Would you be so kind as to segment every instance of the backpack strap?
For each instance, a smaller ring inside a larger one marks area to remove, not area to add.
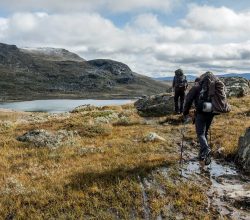
[[[210,98],[214,96],[216,91],[216,85],[217,81],[211,81],[209,87],[209,91],[208,95]]]

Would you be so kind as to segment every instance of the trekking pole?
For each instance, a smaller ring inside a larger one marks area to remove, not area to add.
[[[212,151],[212,133],[211,129],[212,131],[211,126],[210,124],[209,134],[210,138],[209,136],[210,142],[209,140],[210,144],[210,148]],[[210,163],[210,170],[211,168],[211,164],[213,163]]]
[[[182,138],[181,142],[180,151],[180,157],[179,161],[180,167],[180,175],[182,178],[183,174],[183,155],[184,141],[184,124],[181,130],[182,137],[180,138]]]
[[[185,133],[186,125],[184,121],[182,129],[182,138],[181,142],[180,155],[180,160],[179,162],[182,166],[183,160],[183,155],[184,145]]]
[[[212,140],[212,136],[211,132],[212,134],[211,130],[211,126],[209,130],[210,142],[210,149],[212,147],[212,143],[211,138]]]
[[[180,161],[179,162],[181,166],[182,164],[183,158],[183,154],[184,140],[184,126],[182,129],[182,138],[181,142],[180,155]]]

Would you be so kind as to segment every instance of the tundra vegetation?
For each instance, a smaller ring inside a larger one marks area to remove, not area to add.
[[[176,217],[188,219],[216,219],[219,215],[209,203],[206,193],[209,185],[193,181],[188,181],[180,176],[179,169],[179,154],[182,126],[179,122],[179,116],[170,115],[162,118],[144,118],[139,116],[132,104],[122,106],[96,107],[86,106],[69,113],[58,114],[36,113],[0,112],[0,155],[0,216],[4,219],[110,219],[118,218],[123,219],[141,219],[146,218],[155,219],[160,216],[172,219]],[[250,95],[242,98],[230,98],[233,111],[229,114],[217,116],[212,126],[213,130],[212,136],[213,150],[223,149],[219,157],[232,158],[236,152],[238,139],[250,125]],[[64,134],[58,143],[46,146],[47,141],[42,147],[36,143],[35,139],[21,143],[17,138],[30,131],[36,130],[42,139],[43,131],[48,132],[46,138],[55,137],[60,134]],[[185,135],[186,141],[196,140],[193,125],[189,124]],[[162,138],[157,138],[151,133],[155,133]]]

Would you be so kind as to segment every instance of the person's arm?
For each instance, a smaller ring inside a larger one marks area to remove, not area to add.
[[[199,90],[198,86],[193,86],[188,93],[185,100],[183,115],[185,116],[189,114],[189,111],[192,105],[192,104],[195,99],[197,94],[198,94],[198,90]]]
[[[188,82],[186,78],[186,82],[185,85],[186,83],[185,89],[189,88],[188,87]]]
[[[175,87],[175,75],[174,77],[172,85],[173,90]]]

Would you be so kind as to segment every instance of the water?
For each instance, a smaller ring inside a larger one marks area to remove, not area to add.
[[[127,100],[123,99],[115,100],[104,100],[84,99],[80,100],[60,99],[56,99],[54,100],[40,100],[26,101],[18,102],[6,103],[2,103],[0,104],[0,108],[6,109],[10,109],[19,111],[32,112],[40,112],[59,113],[68,112],[81,105],[88,104],[97,106],[116,105],[120,105],[124,104],[131,103],[134,101],[132,100]]]
[[[200,165],[198,161],[190,161],[184,164],[182,168],[182,176],[188,179],[192,178],[196,178],[197,182],[199,179],[202,184],[207,181],[210,182],[210,189],[207,193],[208,197],[210,197],[209,202],[217,207],[217,211],[224,216],[226,216],[232,219],[240,219],[249,220],[250,218],[248,211],[244,206],[249,206],[250,192],[250,181],[249,177],[243,175],[235,168],[233,164],[227,163],[222,163],[213,159],[211,165],[205,168]],[[237,203],[241,203],[238,206]]]

